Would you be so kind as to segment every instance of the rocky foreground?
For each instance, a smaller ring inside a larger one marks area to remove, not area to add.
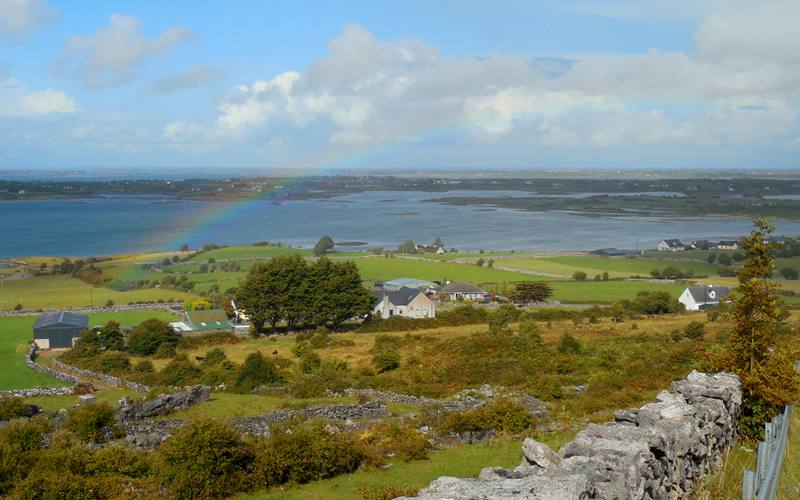
[[[485,468],[477,478],[441,477],[419,492],[419,499],[534,499],[538,500],[581,499],[639,499],[666,500],[686,497],[696,482],[721,463],[721,455],[737,438],[742,396],[739,377],[728,373],[706,374],[693,371],[685,380],[673,382],[671,391],[663,391],[657,397],[657,401],[636,409],[617,411],[614,422],[601,425],[591,424],[556,453],[546,445],[531,439],[523,441],[523,462],[515,469]]]

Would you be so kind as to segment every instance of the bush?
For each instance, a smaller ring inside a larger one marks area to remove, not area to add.
[[[692,321],[686,326],[684,330],[684,334],[687,338],[692,339],[702,339],[705,334],[705,327],[703,323],[699,321]]]
[[[159,378],[162,384],[176,386],[183,386],[195,383],[203,376],[203,370],[190,361],[184,356],[180,356],[172,360],[163,368],[159,374]]]
[[[43,440],[43,436],[51,430],[50,426],[46,419],[40,417],[36,417],[26,421],[16,421],[9,424],[6,428],[2,430],[2,436],[0,440],[8,444],[17,450],[24,452],[28,452],[42,448]]]
[[[131,369],[131,365],[129,357],[124,353],[116,351],[107,351],[100,357],[99,368],[101,372],[118,375],[127,372]]]
[[[428,458],[427,452],[433,447],[424,435],[408,425],[391,422],[367,429],[360,437],[361,444],[364,448],[365,454],[369,456],[368,461],[371,465],[378,466],[384,464],[387,456],[393,456],[407,462],[414,460],[422,460]]]
[[[247,393],[258,386],[265,385],[273,385],[282,382],[282,378],[275,368],[273,364],[268,360],[259,352],[249,354],[238,373],[234,385],[234,390],[239,393]]]
[[[161,343],[158,347],[153,355],[154,358],[159,359],[167,359],[172,358],[176,356],[176,350],[175,346],[169,343]]]
[[[785,267],[780,270],[780,274],[787,280],[797,280],[800,275],[800,271],[793,268]]]
[[[69,415],[65,424],[64,428],[74,433],[85,441],[92,442],[101,442],[104,437],[104,430],[115,422],[115,411],[105,402],[97,402],[77,407],[70,411]]]
[[[201,362],[202,367],[208,367],[220,364],[227,359],[226,355],[222,350],[218,348],[214,348],[206,353],[203,360]]]
[[[146,356],[154,354],[163,343],[176,345],[179,337],[168,324],[157,319],[148,319],[137,326],[129,336],[128,341],[128,347],[131,352],[138,355]]]
[[[362,500],[392,500],[399,497],[413,497],[417,496],[419,489],[413,488],[403,489],[393,484],[390,484],[379,487],[363,487],[359,489],[359,493],[361,494]]]
[[[381,352],[372,357],[372,363],[375,367],[378,373],[382,373],[394,370],[400,367],[400,359],[398,354],[387,352]]]
[[[578,354],[580,353],[582,347],[580,341],[575,337],[567,333],[564,333],[561,338],[558,350],[560,353],[565,354],[569,353]]]
[[[7,421],[15,418],[30,417],[34,414],[32,408],[25,404],[22,398],[14,397],[0,397],[0,421]]]
[[[574,280],[581,281],[586,281],[587,277],[586,273],[582,271],[577,271],[573,273],[572,277]]]
[[[254,477],[259,487],[268,488],[287,483],[301,483],[328,478],[355,471],[359,466],[365,457],[361,448],[352,436],[344,433],[329,434],[322,422],[314,421],[300,424],[292,428],[280,427],[274,429],[269,440],[257,444]]]
[[[305,398],[320,397],[325,395],[327,391],[339,392],[352,385],[350,378],[350,372],[346,362],[335,359],[326,359],[321,361],[320,365],[309,373],[304,373],[296,376],[290,385],[291,394],[295,397],[300,398]]]
[[[134,371],[138,373],[143,373],[145,374],[154,372],[154,367],[151,361],[147,360],[143,360],[135,364]]]
[[[304,353],[300,359],[299,370],[303,373],[310,373],[321,366],[321,359],[319,355],[315,352],[311,351],[311,352]]]
[[[501,434],[519,434],[530,430],[533,426],[533,418],[526,408],[519,403],[506,398],[497,398],[481,406],[465,412],[452,412],[446,415],[441,425],[441,431],[459,433],[491,430]]]
[[[159,450],[161,458],[161,481],[175,498],[223,498],[250,489],[249,471],[254,457],[252,448],[242,441],[234,428],[226,424],[213,420],[200,420],[190,422],[177,430],[173,435]]]

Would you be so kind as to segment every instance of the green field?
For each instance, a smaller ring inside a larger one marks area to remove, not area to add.
[[[520,273],[505,271],[472,265],[437,261],[431,262],[414,259],[377,257],[355,259],[363,281],[369,283],[380,280],[389,280],[402,277],[414,278],[426,280],[446,280],[460,282],[469,282],[477,284],[495,284],[540,278]]]
[[[640,291],[666,291],[676,298],[686,288],[685,284],[662,283],[649,281],[614,281],[602,282],[587,281],[583,282],[575,281],[556,281],[549,283],[553,289],[553,295],[552,300],[568,303],[608,303],[625,299],[633,299]]]
[[[57,380],[30,369],[26,366],[24,357],[32,338],[32,329],[36,316],[23,316],[21,317],[0,317],[0,390],[4,390],[42,386],[57,387],[67,385]],[[166,320],[174,320],[175,315],[162,311],[138,311],[134,312],[106,313],[90,314],[90,326],[102,324],[112,319],[128,326],[137,324],[145,319],[155,317]]]
[[[525,259],[503,259],[496,262],[496,266],[554,274],[558,274],[571,277],[574,272],[583,271],[591,278],[604,272],[608,272],[611,277],[649,276],[652,270],[673,266],[685,272],[691,270],[697,275],[705,275],[710,276],[716,274],[716,268],[710,264],[683,260],[606,257],[586,255],[587,256],[566,256]]]
[[[121,292],[101,287],[94,287],[81,280],[66,275],[46,275],[31,278],[3,281],[0,293],[0,309],[13,309],[17,303],[27,308],[82,307],[92,305],[101,306],[110,300],[119,305],[142,301],[154,302],[160,299],[165,301],[171,298],[181,301],[191,296],[183,292],[170,289],[153,288]]]
[[[312,256],[312,251],[308,249],[302,249],[285,247],[265,246],[231,246],[200,253],[190,259],[192,261],[205,262],[210,258],[217,260],[229,260],[259,258],[268,258],[281,255],[290,255],[297,254],[305,256]]]
[[[391,485],[404,489],[419,489],[426,486],[433,480],[441,476],[468,477],[476,476],[484,467],[495,466],[511,468],[519,464],[521,459],[521,441],[517,440],[500,439],[478,444],[455,446],[431,453],[429,459],[411,462],[393,461],[390,468],[360,470],[355,473],[292,487],[287,487],[267,492],[242,496],[239,498],[287,500],[314,498],[319,500],[350,499],[362,499],[362,489],[373,489]],[[534,437],[556,449],[573,437],[573,433],[552,433]]]

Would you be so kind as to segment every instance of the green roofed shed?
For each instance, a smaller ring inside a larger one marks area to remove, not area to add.
[[[194,331],[206,331],[231,330],[233,326],[228,319],[226,312],[222,309],[212,309],[210,310],[204,310],[186,311],[190,323]]]

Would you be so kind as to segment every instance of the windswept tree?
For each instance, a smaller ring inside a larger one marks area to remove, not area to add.
[[[772,245],[765,240],[775,229],[766,219],[760,218],[754,222],[754,228],[743,244],[746,256],[744,264],[738,274],[739,282],[738,293],[733,299],[732,315],[734,326],[726,352],[716,359],[716,368],[734,372],[740,376],[744,393],[742,427],[744,433],[750,437],[759,437],[763,423],[797,395],[800,380],[794,369],[794,356],[776,342],[782,321],[776,284],[768,279],[773,274],[774,260],[770,252]]]
[[[542,302],[548,299],[552,294],[552,288],[546,282],[534,281],[520,281],[515,284],[515,288],[509,294],[509,298],[515,302],[525,304],[533,302]]]
[[[412,254],[416,253],[416,247],[415,243],[411,240],[406,240],[398,246],[397,253],[406,254]]]
[[[313,325],[318,326],[336,326],[351,318],[363,316],[371,311],[373,299],[368,290],[363,287],[358,269],[353,261],[335,262],[328,259],[320,259],[309,268],[309,287],[313,301]]]
[[[328,253],[333,251],[335,244],[332,238],[327,235],[323,235],[318,241],[315,245],[313,250],[314,256],[320,257]]]

